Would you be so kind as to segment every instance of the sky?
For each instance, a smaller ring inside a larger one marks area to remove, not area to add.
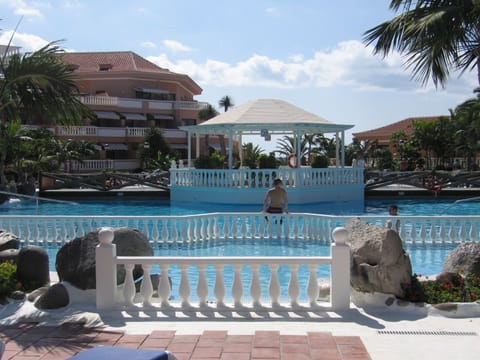
[[[372,48],[363,43],[363,34],[369,29],[395,16],[388,6],[391,0],[252,0],[232,1],[194,0],[174,1],[152,0],[133,1],[115,0],[49,0],[0,0],[0,44],[7,44],[15,30],[12,45],[22,46],[22,51],[32,51],[53,41],[61,41],[60,45],[67,51],[83,52],[98,51],[132,51],[164,68],[189,76],[204,89],[196,100],[208,102],[222,112],[218,105],[219,100],[228,94],[236,106],[257,98],[281,99],[335,123],[355,125],[346,134],[346,144],[350,143],[354,133],[381,127],[410,117],[444,115],[461,103],[474,97],[473,90],[478,84],[475,72],[453,74],[445,88],[435,88],[432,82],[424,85],[413,80],[400,54],[394,53],[385,58],[373,54]],[[276,148],[275,137],[269,143],[258,137],[250,139],[264,150],[271,151]]]

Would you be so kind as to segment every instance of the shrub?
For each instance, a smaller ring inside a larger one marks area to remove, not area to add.
[[[277,159],[275,158],[274,154],[267,155],[265,154],[261,154],[258,159],[259,167],[259,168],[264,169],[273,169],[278,168],[279,163]]]
[[[405,291],[405,299],[414,302],[425,302],[431,304],[436,304],[450,302],[472,302],[480,299],[480,277],[472,274],[467,275],[463,275],[463,271],[459,270],[458,272],[450,274],[443,274],[432,280],[427,277],[422,278],[422,275],[413,274],[410,285],[402,285]]]
[[[222,169],[223,167],[224,161],[224,157],[220,154],[216,152],[209,156],[207,155],[200,155],[196,160],[195,158],[194,164],[195,168],[200,169]]]
[[[9,263],[5,262],[0,264],[0,296],[7,296],[17,289],[16,265]]]
[[[314,168],[326,168],[329,166],[330,162],[330,159],[325,155],[321,154],[315,156],[311,164],[311,167]]]

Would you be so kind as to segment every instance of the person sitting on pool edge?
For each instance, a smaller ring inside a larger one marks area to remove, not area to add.
[[[282,180],[276,177],[273,182],[274,186],[268,190],[265,196],[263,203],[263,212],[275,214],[280,214],[284,212],[288,214],[288,199],[286,190],[282,186]]]
[[[394,204],[390,205],[389,204],[388,211],[391,216],[397,216],[398,214],[398,206]],[[400,220],[397,219],[395,223],[395,230],[398,232],[400,229]],[[392,220],[387,220],[386,227],[390,229],[392,229],[393,224]]]

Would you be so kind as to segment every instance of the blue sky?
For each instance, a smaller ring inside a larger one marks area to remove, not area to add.
[[[0,43],[7,43],[16,25],[21,20],[12,44],[22,47],[24,51],[31,51],[52,41],[65,40],[60,44],[68,51],[133,51],[155,63],[172,71],[187,74],[203,88],[203,94],[196,99],[208,102],[217,107],[220,98],[229,94],[237,106],[255,98],[275,98],[284,100],[336,123],[356,125],[347,135],[346,140],[350,143],[352,133],[380,127],[412,116],[448,115],[450,109],[473,96],[473,89],[477,86],[476,73],[465,73],[460,78],[454,73],[445,89],[435,89],[431,82],[425,86],[411,80],[411,74],[403,65],[401,55],[393,54],[385,59],[373,55],[371,49],[362,44],[362,36],[365,31],[394,16],[388,7],[390,0],[319,0],[165,1],[157,0],[129,1],[120,0],[96,1],[79,0],[55,1],[0,0]],[[274,150],[275,142],[266,143],[259,138],[254,140],[265,150]]]

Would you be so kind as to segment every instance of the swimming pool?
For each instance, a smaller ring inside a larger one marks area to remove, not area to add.
[[[120,199],[104,201],[79,201],[77,204],[15,201],[0,206],[0,216],[5,215],[110,215],[122,216],[183,215],[217,212],[257,212],[261,210],[256,206],[240,205],[227,205],[195,204],[191,206],[183,204],[172,204],[166,200],[131,200]],[[234,241],[206,241],[183,244],[154,244],[155,255],[170,256],[185,256],[189,257],[200,256],[321,256],[328,255],[330,251],[329,245],[325,243],[306,239],[299,241],[284,239],[256,239],[251,242],[238,239]],[[337,204],[314,204],[289,207],[291,212],[320,213],[334,215],[387,215],[387,208],[390,203],[394,202],[398,205],[400,215],[476,215],[480,213],[480,201],[467,201],[455,203],[454,201],[436,200],[427,201],[401,200],[394,201],[382,200],[366,201],[364,211],[360,212]],[[455,248],[458,244],[405,244],[405,249],[410,255],[413,271],[420,274],[436,274],[440,272],[445,258],[449,252]],[[56,249],[48,249],[51,269],[55,269],[55,259]],[[321,267],[318,273],[318,277],[329,277],[329,267]],[[175,273],[171,276],[180,275]]]

